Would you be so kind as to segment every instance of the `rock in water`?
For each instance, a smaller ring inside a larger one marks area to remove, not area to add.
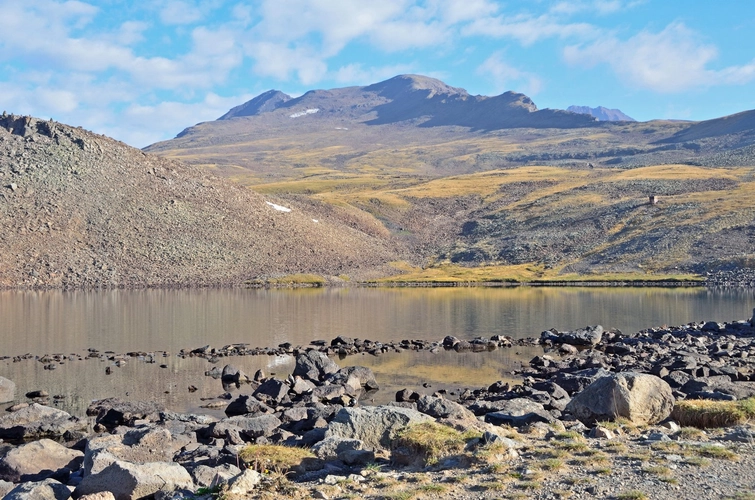
[[[3,403],[13,401],[15,398],[15,393],[16,387],[14,382],[6,378],[0,376],[0,403]]]
[[[325,354],[316,350],[311,350],[298,356],[296,360],[296,365],[292,375],[294,376],[300,376],[306,380],[310,380],[317,383],[325,379],[326,377],[339,371],[339,366]]]
[[[653,375],[630,372],[624,372],[600,378],[591,384],[578,394],[567,404],[565,411],[572,414],[584,423],[589,425],[599,421],[611,421],[619,417],[626,418],[636,424],[655,424],[667,418],[673,409],[674,399],[670,386],[663,380]]]

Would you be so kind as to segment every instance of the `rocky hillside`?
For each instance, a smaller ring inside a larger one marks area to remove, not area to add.
[[[386,239],[387,231],[362,213],[304,200],[283,202],[273,197],[265,197],[179,162],[148,154],[108,138],[58,123],[13,115],[0,116],[0,250],[0,287],[187,286],[243,283],[249,280],[272,279],[298,273],[313,273],[333,279],[337,276],[363,277],[375,275],[395,254]]]
[[[601,121],[628,121],[632,122],[637,120],[635,120],[617,109],[611,109],[600,106],[593,108],[586,106],[580,106],[572,105],[567,108],[567,111],[582,114],[590,115]]]

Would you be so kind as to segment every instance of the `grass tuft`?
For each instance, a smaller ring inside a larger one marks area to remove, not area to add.
[[[238,456],[248,467],[256,470],[261,473],[269,471],[281,474],[285,474],[295,467],[300,466],[303,460],[314,458],[313,454],[307,450],[299,448],[277,445],[262,445],[254,444],[245,447]]]
[[[671,417],[681,425],[702,428],[727,427],[741,424],[755,417],[755,397],[737,401],[691,400],[680,401],[675,404]]]
[[[436,464],[441,458],[461,453],[469,440],[479,437],[480,434],[472,431],[462,432],[448,426],[432,422],[427,422],[408,426],[400,432],[394,443],[394,447],[406,447],[421,455],[428,465]]]

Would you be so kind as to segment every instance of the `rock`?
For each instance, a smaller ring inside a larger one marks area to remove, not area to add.
[[[226,483],[241,473],[240,469],[234,465],[230,464],[223,464],[216,467],[211,467],[204,465],[200,465],[196,467],[191,471],[191,475],[196,485],[200,487],[210,488],[222,483]]]
[[[240,415],[255,415],[272,412],[271,408],[257,399],[252,395],[241,395],[227,406],[225,410],[225,414],[230,417]]]
[[[59,438],[69,431],[75,431],[86,430],[87,426],[86,422],[72,416],[66,412],[36,403],[32,403],[28,406],[11,413],[0,416],[0,439],[24,440],[47,438]]]
[[[612,431],[604,427],[597,426],[590,430],[589,437],[599,439],[605,439],[609,440],[615,437]]]
[[[355,344],[354,343],[354,339],[351,338],[346,336],[340,335],[339,336],[331,340],[331,346],[335,347],[336,346],[340,346],[344,345],[346,346]]]
[[[117,398],[109,398],[101,400],[95,401],[87,408],[87,415],[96,417],[96,422],[109,428],[113,428],[120,425],[128,425],[137,420],[157,421],[161,412],[164,412],[166,408],[159,403],[142,401],[138,402],[124,401]]]
[[[253,396],[258,399],[265,401],[270,404],[275,405],[280,404],[288,394],[289,386],[283,381],[276,379],[269,379],[264,382],[254,391]]]
[[[315,454],[319,458],[323,460],[333,460],[337,459],[339,454],[346,451],[363,450],[365,446],[361,440],[355,439],[345,438],[337,436],[330,436],[317,443],[311,448],[311,452]]]
[[[31,391],[26,393],[26,397],[31,399],[40,398],[45,398],[49,397],[49,392],[48,392],[44,390],[34,390],[36,391]]]
[[[343,385],[352,388],[354,392],[363,389],[370,391],[379,389],[374,374],[371,369],[361,366],[349,366],[341,369],[326,379],[330,384],[339,385]]]
[[[744,425],[740,425],[730,429],[723,437],[719,438],[724,441],[728,441],[748,443],[755,443],[755,430],[750,426]]]
[[[347,393],[347,389],[341,385],[322,385],[315,388],[312,392],[312,397],[317,400],[324,401],[330,401],[345,395]]]
[[[67,476],[71,471],[77,470],[83,461],[84,454],[76,450],[72,450],[49,439],[41,439],[41,440],[21,445],[9,451],[0,461],[0,478],[12,482],[41,480],[63,473]]]
[[[663,380],[653,375],[625,372],[606,377],[600,378],[574,397],[566,406],[566,410],[587,425],[600,421],[611,421],[618,417],[624,417],[636,424],[655,424],[667,418],[670,414],[674,403],[674,399],[670,386]]]
[[[117,500],[131,500],[143,498],[153,495],[159,491],[171,491],[184,488],[193,490],[194,486],[191,476],[181,465],[174,463],[159,462],[140,464],[136,464],[120,460],[116,461],[97,473],[87,475],[75,489],[74,496],[78,496],[108,491],[112,492]]]
[[[15,399],[15,395],[16,387],[14,382],[4,377],[0,377],[0,403],[4,403],[12,401]]]
[[[115,497],[112,492],[106,491],[84,495],[78,498],[78,500],[115,500]]]
[[[310,394],[316,386],[310,381],[304,379],[300,376],[293,377],[290,391],[297,395]]]
[[[52,479],[46,479],[42,481],[32,482],[27,482],[20,484],[10,491],[7,495],[3,497],[3,500],[65,500],[71,497],[71,492],[67,486],[59,482]]]
[[[408,425],[412,424],[435,421],[430,417],[413,409],[385,406],[374,406],[376,407],[353,408],[342,408],[330,423],[326,432],[326,437],[337,437],[357,439],[362,441],[366,447],[375,449],[380,448],[388,449],[399,431]]]
[[[538,422],[550,423],[556,420],[549,412],[544,409],[543,405],[525,398],[519,398],[501,402],[499,411],[487,413],[484,418],[485,422],[495,425],[507,425],[519,427]]]
[[[4,480],[0,480],[0,499],[5,497],[15,486],[12,482],[9,482]]]
[[[438,397],[423,395],[417,399],[417,410],[423,413],[436,418],[440,418],[457,419],[461,420],[470,418],[474,420],[475,416],[470,410],[455,402]]]
[[[300,376],[305,379],[315,382],[319,382],[325,379],[326,377],[339,371],[338,365],[325,354],[316,350],[310,350],[305,353],[299,355],[296,359],[296,364],[292,376]]]
[[[232,365],[228,364],[223,367],[221,374],[221,381],[229,383],[238,383],[247,382],[249,379],[243,372],[236,367]]]
[[[360,465],[366,465],[375,461],[375,453],[371,450],[346,450],[341,452],[337,456],[337,458],[349,466]]]
[[[581,391],[598,379],[604,377],[611,376],[613,373],[601,368],[590,368],[570,373],[560,372],[551,380],[561,387],[571,396]]]
[[[229,482],[228,493],[230,495],[238,495],[245,496],[253,492],[255,488],[261,481],[261,475],[256,471],[252,469],[247,469],[237,476]]]
[[[264,436],[269,436],[282,424],[281,420],[272,414],[264,414],[253,417],[236,416],[225,419],[210,426],[211,436],[224,439],[229,429],[236,429],[242,434],[252,439]]]
[[[595,326],[588,326],[584,328],[573,331],[565,332],[560,332],[553,330],[544,331],[541,335],[541,340],[546,341],[550,341],[554,343],[575,345],[582,346],[594,346],[601,342],[604,329],[600,324]]]
[[[403,402],[415,402],[419,399],[420,395],[416,392],[412,391],[408,389],[404,389],[396,392],[395,401],[400,403]]]
[[[168,429],[148,427],[131,430],[122,435],[114,434],[106,434],[91,438],[87,442],[84,454],[84,475],[95,474],[104,469],[116,461],[121,460],[136,463],[169,462],[182,442],[175,443]]]

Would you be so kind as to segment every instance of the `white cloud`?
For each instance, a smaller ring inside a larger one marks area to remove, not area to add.
[[[201,10],[197,6],[185,1],[177,0],[170,0],[160,10],[159,15],[162,23],[170,25],[179,25],[190,24],[202,19],[203,15]]]
[[[582,39],[590,39],[595,37],[599,31],[596,27],[588,23],[565,23],[558,20],[551,15],[545,14],[535,17],[528,14],[520,14],[513,16],[481,17],[462,29],[462,34],[469,36],[474,35],[498,38],[512,38],[527,46],[544,39],[551,38],[565,38],[576,37]]]
[[[505,62],[502,51],[499,51],[494,53],[477,68],[477,74],[486,77],[492,81],[495,89],[495,92],[499,94],[509,90],[525,93],[529,96],[533,96],[539,93],[543,87],[543,81],[536,75],[516,68]]]
[[[591,44],[567,46],[564,50],[564,58],[568,64],[590,67],[600,64],[608,64],[620,79],[632,87],[649,89],[654,91],[667,93],[684,91],[693,88],[724,84],[740,84],[755,80],[755,62],[742,66],[734,66],[718,70],[709,69],[708,65],[716,59],[718,52],[716,47],[705,42],[699,35],[679,22],[668,25],[662,32],[655,33],[644,31],[624,41],[612,36],[597,40]]]

